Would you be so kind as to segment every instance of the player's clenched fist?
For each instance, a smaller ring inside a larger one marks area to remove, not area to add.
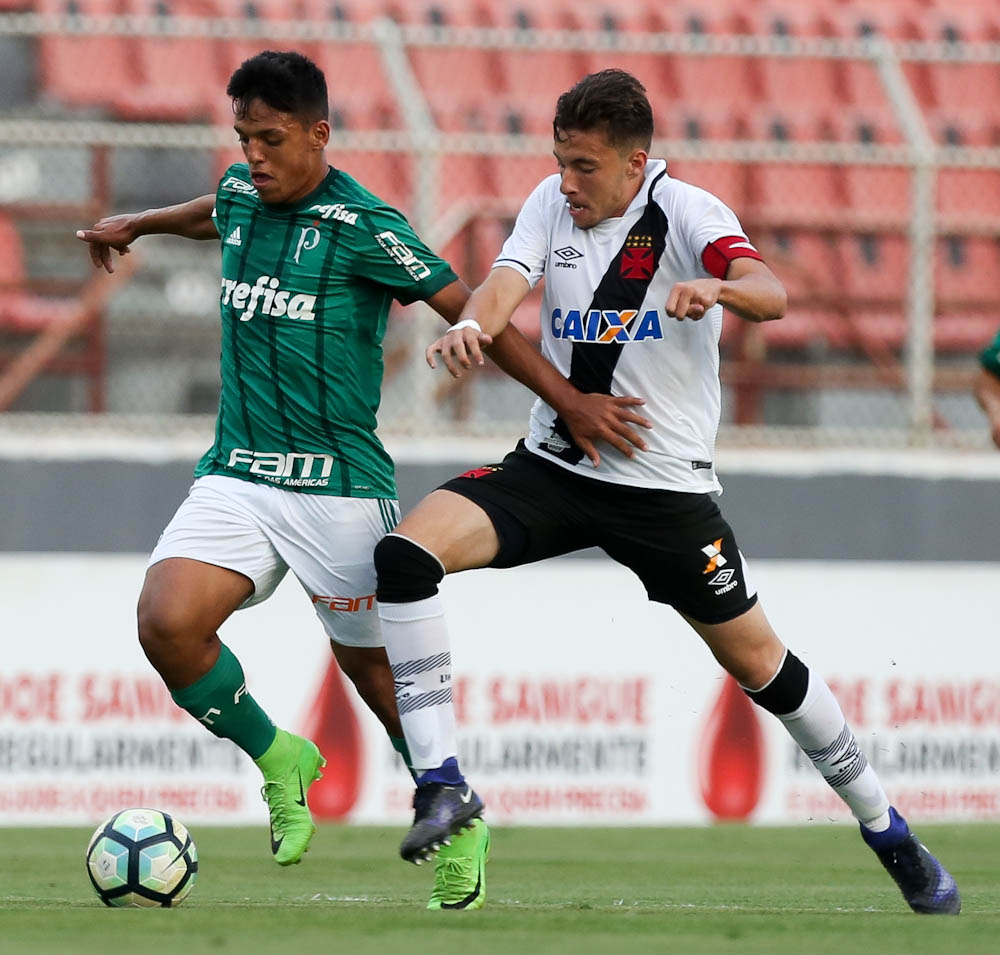
[[[427,362],[432,369],[437,369],[436,355],[440,355],[450,374],[456,378],[461,377],[463,369],[468,370],[475,364],[480,366],[484,364],[482,349],[492,343],[492,337],[482,331],[478,323],[470,318],[456,323],[446,334],[431,344],[426,350],[425,355]]]
[[[665,306],[667,314],[675,318],[679,321],[688,318],[699,321],[707,311],[717,303],[722,287],[721,280],[713,278],[679,282],[673,285]]]
[[[92,262],[98,268],[102,267],[109,273],[115,272],[111,252],[112,248],[121,255],[129,254],[129,245],[139,236],[137,225],[138,216],[130,214],[122,214],[104,218],[99,221],[89,230],[77,230],[76,237],[89,244],[89,251]]]

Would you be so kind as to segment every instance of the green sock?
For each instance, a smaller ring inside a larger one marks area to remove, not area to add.
[[[417,775],[413,769],[410,755],[405,738],[397,738],[389,735],[390,741],[394,749],[399,753],[412,777],[416,780]]]
[[[246,689],[244,672],[238,660],[226,645],[222,644],[219,656],[215,664],[204,676],[188,687],[170,692],[174,702],[204,724],[209,731],[218,737],[231,740],[254,759],[262,755],[273,742],[276,732],[275,726]]]

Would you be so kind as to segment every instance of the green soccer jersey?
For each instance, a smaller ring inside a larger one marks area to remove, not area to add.
[[[392,299],[406,304],[431,296],[457,278],[451,268],[424,245],[401,214],[376,198],[348,174],[332,168],[316,191],[296,203],[278,206],[262,204],[244,163],[229,168],[220,181],[213,215],[222,243],[221,315],[222,319],[221,368],[222,383],[215,442],[196,467],[195,476],[220,474],[302,492],[352,497],[396,497],[392,463],[375,433],[383,371],[382,342]]]
[[[990,345],[981,352],[979,357],[982,367],[1000,379],[1000,331]]]

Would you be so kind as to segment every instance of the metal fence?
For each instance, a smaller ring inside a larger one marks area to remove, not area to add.
[[[980,415],[969,393],[978,352],[1000,323],[1000,44],[895,39],[724,34],[607,29],[588,32],[414,25],[383,19],[361,22],[168,16],[162,3],[156,16],[0,14],[0,430],[59,428],[73,415],[94,414],[126,431],[204,431],[218,392],[217,251],[166,236],[138,242],[130,271],[115,284],[95,275],[73,231],[103,214],[167,204],[209,192],[228,163],[239,159],[224,90],[229,69],[260,48],[295,48],[315,57],[328,75],[334,129],[329,158],[406,212],[424,237],[472,284],[483,278],[525,195],[552,168],[550,127],[555,95],[588,70],[614,65],[633,70],[648,85],[658,126],[652,155],[668,157],[672,174],[710,189],[729,203],[791,293],[785,320],[758,328],[727,314],[723,339],[723,443],[986,446]],[[419,305],[399,312],[387,338],[381,430],[401,435],[511,436],[522,430],[532,396],[494,371],[454,384],[423,366],[423,348],[437,334],[438,318]],[[538,298],[533,296],[515,319],[530,334],[538,335]],[[29,316],[12,322],[13,304]]]

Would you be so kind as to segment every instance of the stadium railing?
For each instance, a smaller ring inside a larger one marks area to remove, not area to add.
[[[397,22],[382,16],[391,4],[164,3],[39,0],[31,12],[0,15],[0,41],[37,72],[37,85],[0,113],[0,211],[18,222],[36,281],[62,268],[78,272],[83,255],[67,227],[101,211],[145,207],[209,191],[227,163],[238,160],[223,86],[239,59],[265,47],[300,48],[320,61],[331,83],[332,161],[407,212],[420,232],[472,283],[483,277],[524,196],[551,168],[551,114],[556,95],[587,70],[616,65],[634,69],[649,89],[659,128],[653,154],[668,156],[672,173],[706,187],[730,203],[791,292],[791,310],[784,321],[759,328],[727,318],[723,337],[726,441],[756,442],[980,445],[978,414],[968,394],[978,349],[992,336],[1000,309],[1000,101],[997,34],[989,14],[915,18],[904,3],[895,14],[849,5],[767,3],[748,14],[724,3],[708,12],[649,4],[557,5],[529,14],[507,5],[397,4]],[[203,352],[216,332],[210,295],[212,259],[154,239],[136,248],[145,266],[114,292],[108,312],[108,413],[210,411],[214,373]],[[413,434],[511,434],[521,427],[527,399],[497,375],[453,386],[423,369],[423,348],[437,333],[436,317],[410,310],[387,339],[387,378],[381,418],[383,430]],[[40,383],[13,408],[58,407]],[[522,328],[538,337],[537,296],[516,317]],[[157,365],[159,389],[134,369]],[[67,411],[82,406],[73,391],[63,396]]]

